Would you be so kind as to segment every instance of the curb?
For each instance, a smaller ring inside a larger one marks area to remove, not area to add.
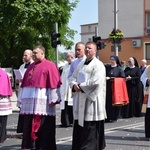
[[[22,135],[24,134],[20,133],[12,132],[7,132],[7,138],[15,138],[22,139]]]

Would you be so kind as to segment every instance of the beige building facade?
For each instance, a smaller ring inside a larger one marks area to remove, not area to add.
[[[98,23],[93,23],[89,24],[81,25],[81,34],[80,32],[81,36],[81,40],[84,44],[85,43],[88,41],[92,41],[93,39],[92,38],[98,30]]]

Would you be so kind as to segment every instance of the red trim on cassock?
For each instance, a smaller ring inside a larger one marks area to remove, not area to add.
[[[42,116],[38,115],[34,115],[32,121],[32,127],[31,136],[32,140],[36,140],[37,138],[36,134],[38,131],[41,125]]]

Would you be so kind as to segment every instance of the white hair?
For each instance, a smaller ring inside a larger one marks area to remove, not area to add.
[[[146,59],[142,59],[142,62],[147,63],[147,60]]]

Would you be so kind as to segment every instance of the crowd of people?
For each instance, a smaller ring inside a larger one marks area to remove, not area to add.
[[[110,64],[104,65],[97,57],[96,59],[97,45],[93,42],[88,42],[85,44],[79,41],[75,46],[75,54],[69,51],[66,55],[66,59],[67,63],[63,66],[61,72],[54,63],[45,58],[45,48],[41,45],[36,46],[33,50],[28,49],[24,51],[23,58],[23,63],[19,69],[22,73],[22,79],[16,79],[16,87],[18,101],[17,106],[20,108],[17,131],[19,133],[23,133],[21,149],[56,150],[56,141],[55,137],[56,123],[56,104],[60,104],[61,114],[61,126],[66,127],[73,126],[72,141],[72,150],[79,150],[83,149],[88,150],[101,150],[106,148],[104,127],[105,123],[117,121],[117,119],[121,118],[140,117],[144,95],[144,90],[149,88],[150,80],[150,67],[148,67],[145,58],[141,62],[141,66],[139,66],[135,57],[130,57],[127,62],[123,60],[121,62],[118,56],[114,55],[110,56]],[[12,113],[11,103],[10,99],[12,95],[11,85],[7,74],[1,68],[0,71],[1,84],[6,86],[0,86],[0,124],[1,128],[0,133],[0,143],[6,140],[6,132],[7,116]],[[145,137],[150,139],[150,98],[148,98],[148,103],[145,118]],[[6,105],[2,104],[5,102]]]

